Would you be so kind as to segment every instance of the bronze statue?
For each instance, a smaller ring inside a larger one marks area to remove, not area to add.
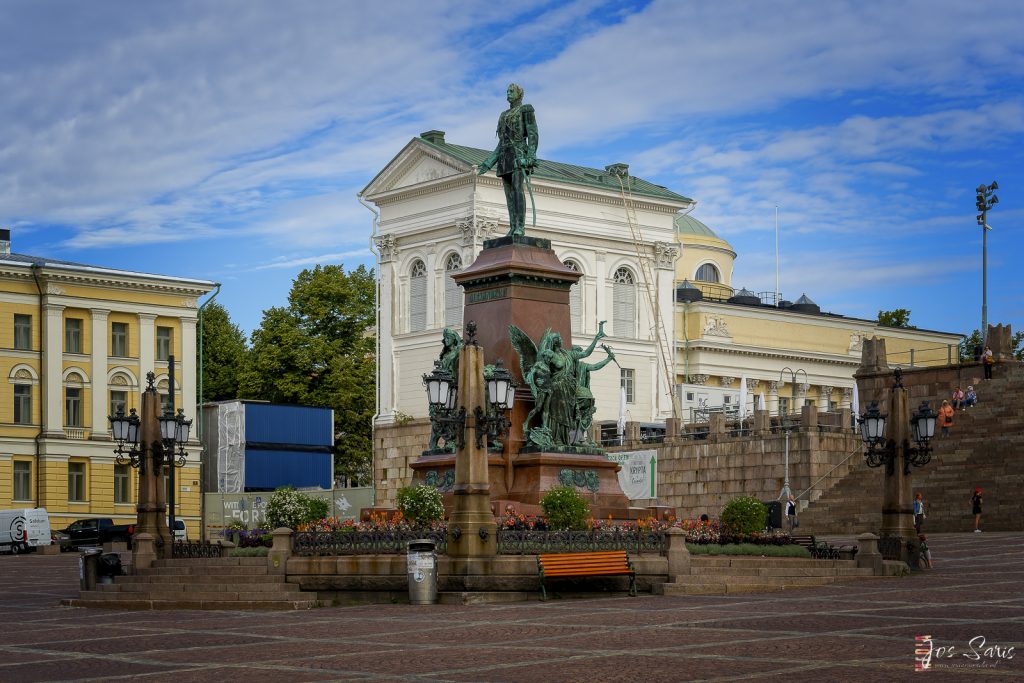
[[[524,92],[522,87],[513,83],[508,86],[507,93],[509,109],[501,113],[497,127],[498,146],[480,166],[477,174],[483,174],[496,165],[496,174],[502,178],[509,215],[510,229],[507,236],[523,236],[525,232],[525,215],[526,207],[524,186],[530,190],[531,200],[533,196],[529,178],[537,164],[538,129],[533,105],[522,103]],[[534,207],[533,225],[536,226],[536,212]]]
[[[586,349],[577,346],[565,348],[560,334],[547,330],[536,345],[521,329],[513,325],[509,328],[512,344],[520,356],[520,368],[525,381],[530,388],[535,404],[522,426],[527,445],[545,450],[571,450],[579,446],[594,447],[588,433],[595,408],[593,395],[590,389],[590,373],[603,367],[615,357],[607,346],[602,345],[608,357],[594,365],[583,362],[595,349],[599,340],[605,337],[602,320],[597,334]],[[540,425],[530,427],[531,423],[538,415],[540,419]]]
[[[459,354],[464,344],[458,333],[451,328],[444,328],[442,335],[442,350],[436,363],[438,369],[445,371],[450,374],[453,379],[457,380],[459,367]],[[434,419],[438,414],[438,410],[431,406],[428,411],[431,422],[431,431],[428,447],[430,451],[441,451],[455,453],[455,444],[450,442],[446,439],[443,448],[439,443],[443,437],[438,430],[439,423]]]

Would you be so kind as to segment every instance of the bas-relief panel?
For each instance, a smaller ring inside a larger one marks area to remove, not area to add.
[[[387,189],[395,189],[409,186],[449,176],[455,175],[460,172],[454,168],[434,159],[427,157],[422,157],[411,166],[411,168],[400,176]]]

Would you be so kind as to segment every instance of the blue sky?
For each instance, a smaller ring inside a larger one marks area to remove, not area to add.
[[[354,195],[416,134],[436,127],[453,143],[489,148],[508,81],[519,82],[539,114],[542,158],[598,167],[625,161],[633,173],[699,200],[694,214],[730,242],[739,254],[733,284],[760,291],[774,288],[775,206],[780,207],[781,289],[787,299],[806,293],[827,311],[873,319],[879,309],[910,308],[915,326],[962,333],[980,326],[982,244],[974,207],[976,185],[998,180],[1000,189],[988,236],[988,320],[1024,328],[1024,296],[1019,267],[1024,234],[1024,3],[991,2],[620,2],[268,2],[209,2],[5,2],[0,7],[0,226],[12,227],[13,251],[116,267],[210,279],[224,284],[219,300],[247,332],[258,326],[263,308],[284,303],[294,275],[316,263],[370,264],[370,215]]]

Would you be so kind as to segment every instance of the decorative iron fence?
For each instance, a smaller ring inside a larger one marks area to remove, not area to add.
[[[526,555],[553,552],[568,552],[614,550],[625,550],[636,553],[654,553],[665,554],[667,550],[667,538],[664,531],[650,531],[638,529],[585,530],[577,531],[549,531],[513,529],[499,527],[497,532],[498,554]]]
[[[307,532],[296,532],[293,537],[293,554],[301,556],[326,556],[368,554],[403,554],[407,552],[407,545],[410,540],[428,539],[434,542],[438,553],[443,554],[447,552],[447,535],[445,530],[440,530],[403,530]]]
[[[906,541],[902,536],[882,536],[878,542],[878,549],[884,560],[898,561],[903,560],[903,548]]]
[[[172,547],[172,554],[174,558],[196,559],[201,558],[220,558],[222,550],[220,545],[208,542],[194,541],[190,542],[186,541],[175,541]]]

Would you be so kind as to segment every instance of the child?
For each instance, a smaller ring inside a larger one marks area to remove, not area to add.
[[[914,523],[916,532],[920,534],[922,524],[925,518],[925,513],[922,493],[918,492],[915,496],[913,503]]]
[[[982,513],[982,505],[983,501],[981,488],[975,488],[975,492],[971,499],[972,513],[975,519],[974,526],[974,533],[981,533],[980,525],[980,521]]]
[[[923,568],[933,569],[929,546],[926,544],[927,536],[922,534],[923,535],[919,535],[920,548],[919,561],[919,566]]]

